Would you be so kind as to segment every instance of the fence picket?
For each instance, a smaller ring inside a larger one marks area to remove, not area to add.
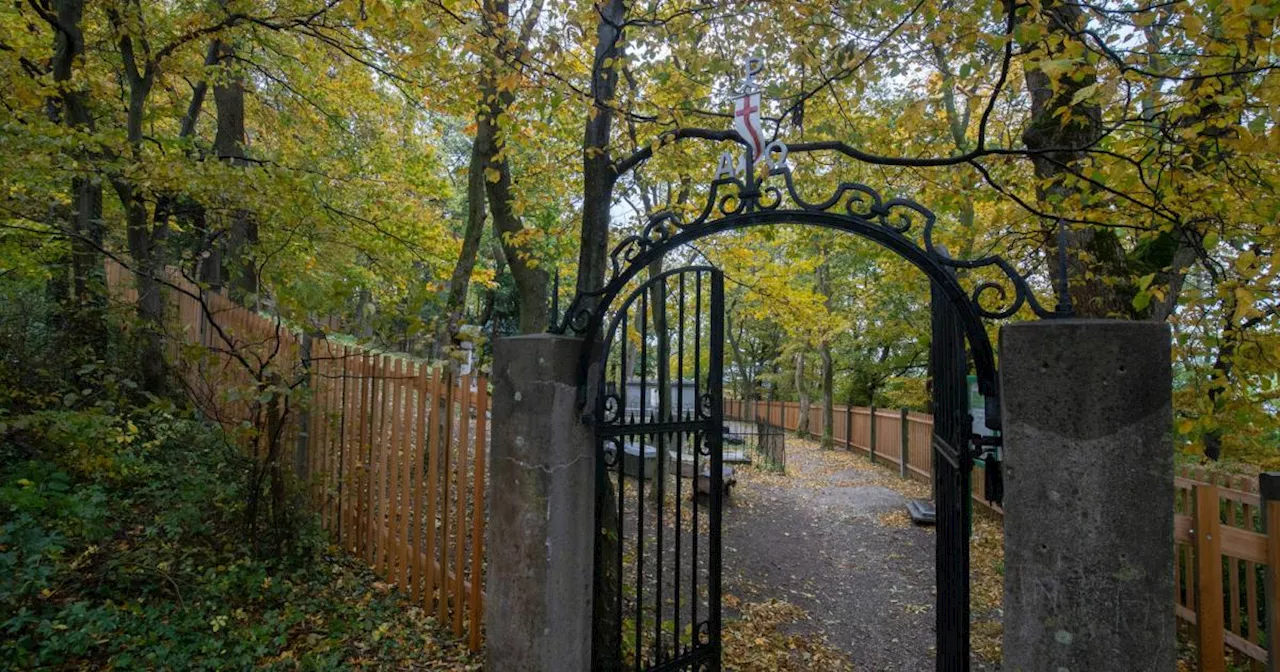
[[[381,410],[380,403],[381,398],[379,385],[381,380],[380,369],[380,356],[369,353],[369,424],[365,450],[366,454],[365,505],[364,515],[366,532],[366,559],[371,568],[376,568],[377,564],[376,550],[378,545],[376,521],[375,517],[379,502],[379,494],[377,484],[377,477],[380,470],[380,443],[379,438]]]
[[[441,472],[441,505],[440,530],[438,542],[440,547],[439,584],[440,588],[437,609],[437,621],[443,624],[448,622],[449,596],[449,533],[450,511],[450,481],[453,447],[454,387],[455,379],[451,370],[443,372],[443,402],[441,420],[442,425],[441,440],[442,467]]]
[[[426,558],[425,533],[423,517],[425,511],[424,506],[426,467],[425,463],[428,445],[426,436],[427,398],[430,371],[426,363],[421,363],[418,368],[416,383],[417,394],[416,405],[417,409],[415,443],[416,451],[414,459],[415,466],[413,531],[414,543],[413,555],[415,567],[412,584],[411,599],[414,604],[421,603],[424,594],[428,589],[427,579],[428,575]]]
[[[484,522],[483,502],[485,501],[485,475],[487,443],[487,412],[488,390],[487,379],[480,375],[477,379],[476,410],[476,429],[473,496],[474,507],[472,519],[471,587],[469,615],[469,645],[472,650],[478,650],[480,643],[480,617],[483,608],[481,590],[483,580]]]
[[[466,478],[470,435],[471,387],[471,379],[469,375],[459,375],[460,387],[459,417],[460,435],[457,443],[458,455],[456,467],[456,483],[457,503],[455,533],[455,573],[453,627],[455,637],[462,634],[465,593],[463,586],[464,576],[464,556],[466,548],[465,538],[466,530],[465,519],[468,507]]]
[[[356,422],[352,433],[353,460],[352,485],[353,505],[352,516],[353,536],[352,551],[359,557],[364,557],[367,548],[366,537],[365,512],[367,465],[365,454],[367,434],[367,417],[369,409],[368,384],[367,374],[368,368],[368,354],[358,350],[353,361],[354,374],[352,382],[353,397],[356,413]]]
[[[1221,530],[1218,487],[1210,484],[1194,485],[1194,528],[1197,602],[1200,606],[1197,615],[1198,655],[1200,672],[1225,672],[1223,594],[1221,539]]]
[[[400,385],[403,393],[403,403],[400,416],[401,436],[397,457],[397,463],[400,474],[398,517],[400,524],[398,539],[398,561],[400,570],[398,585],[407,592],[411,592],[410,584],[411,564],[410,526],[409,522],[414,512],[411,496],[411,472],[413,468],[411,430],[415,425],[412,411],[414,407],[412,382],[417,379],[413,376],[413,363],[402,360]]]
[[[1258,564],[1251,561],[1245,561],[1244,570],[1246,617],[1248,629],[1247,640],[1255,644],[1259,643],[1259,620],[1257,583],[1258,579]],[[1242,503],[1242,510],[1244,527],[1251,532],[1258,532],[1258,527],[1255,520],[1254,507],[1248,503]],[[1245,491],[1253,491],[1254,483],[1241,477],[1240,484]]]
[[[355,471],[355,449],[354,432],[357,425],[356,417],[357,413],[354,407],[356,397],[354,375],[354,356],[349,347],[344,345],[342,349],[343,401],[343,414],[340,430],[340,476],[338,480],[341,522],[339,536],[343,549],[349,553],[353,553],[354,527],[355,488],[353,475]]]
[[[432,372],[430,399],[431,408],[428,419],[429,435],[429,449],[427,483],[428,488],[426,530],[427,580],[425,590],[425,603],[429,611],[436,594],[436,586],[440,583],[436,562],[436,538],[438,499],[438,480],[442,427],[441,418],[442,408],[440,388],[441,370],[438,368]]]
[[[388,582],[398,585],[399,559],[398,514],[399,480],[399,449],[401,429],[401,406],[403,402],[403,388],[402,381],[404,360],[396,358],[391,366],[391,411],[388,416],[390,423],[389,441],[385,455],[385,463],[387,467],[387,492],[386,501],[387,549],[386,574]]]

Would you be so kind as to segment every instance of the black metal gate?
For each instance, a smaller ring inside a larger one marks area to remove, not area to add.
[[[936,670],[958,672],[969,670],[969,573],[970,473],[975,457],[999,444],[999,437],[976,437],[970,412],[967,375],[972,367],[984,405],[986,429],[1000,429],[996,360],[983,320],[1007,319],[1025,308],[1041,318],[1070,316],[1069,304],[1051,312],[1040,305],[1023,275],[998,256],[954,260],[932,239],[937,217],[921,205],[901,198],[886,199],[869,186],[844,182],[826,200],[808,201],[797,191],[790,168],[774,156],[765,182],[750,170],[743,177],[719,176],[709,185],[703,209],[654,213],[642,229],[621,239],[610,252],[604,286],[577,295],[554,331],[581,333],[593,347],[583,361],[584,416],[595,428],[598,447],[593,662],[595,671],[720,670],[721,649],[720,578],[720,517],[725,481],[722,466],[722,391],[723,281],[719,270],[705,266],[681,268],[653,277],[637,287],[639,275],[668,252],[709,235],[753,226],[799,224],[844,231],[883,246],[919,269],[932,285],[931,375],[933,395],[937,606]],[[987,478],[998,477],[998,465],[988,456]],[[956,277],[962,271],[970,290]],[[748,152],[746,165],[756,165]]]
[[[970,627],[969,543],[971,472],[973,463],[970,451],[971,418],[969,413],[967,376],[968,364],[963,326],[954,308],[935,284],[931,292],[931,326],[930,377],[932,389],[933,431],[932,440],[936,527],[937,536],[935,545],[937,670],[941,672],[966,672],[970,666],[969,631]]]
[[[721,508],[725,494],[722,459],[723,277],[719,270],[702,265],[664,272],[637,287],[615,307],[608,306],[592,373],[597,389],[591,419],[597,440],[597,533],[595,566],[593,667],[599,671],[720,670],[721,649]]]

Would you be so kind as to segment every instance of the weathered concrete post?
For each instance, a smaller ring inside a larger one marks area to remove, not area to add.
[[[542,334],[501,339],[495,342],[491,459],[491,487],[486,594],[486,669],[516,672],[586,672],[590,666],[591,639],[594,505],[594,455],[591,431],[580,423],[577,383],[579,359],[583,346],[581,339]]]
[[[1175,621],[1169,601],[1173,590],[1173,472],[1170,329],[1166,324],[1099,320],[1052,320],[1005,325],[1000,333],[1001,388],[1005,470],[1004,670],[1011,672],[1166,672],[1175,669]]]

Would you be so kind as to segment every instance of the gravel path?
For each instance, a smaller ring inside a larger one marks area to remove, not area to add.
[[[798,635],[824,637],[829,645],[847,655],[856,670],[893,672],[933,670],[934,636],[934,530],[912,526],[904,513],[907,498],[928,497],[927,485],[904,480],[860,457],[841,451],[820,451],[815,443],[787,437],[787,472],[785,476],[743,467],[724,517],[724,573],[726,605],[777,598],[805,609],[810,619],[788,627]],[[974,670],[994,670],[975,661]],[[726,608],[726,618],[737,614]]]

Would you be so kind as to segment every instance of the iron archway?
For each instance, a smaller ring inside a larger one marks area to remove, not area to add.
[[[628,668],[655,672],[665,670],[719,670],[719,512],[722,483],[720,431],[722,401],[721,367],[713,365],[702,389],[694,376],[699,405],[689,415],[645,412],[628,420],[623,399],[606,389],[605,374],[620,314],[625,332],[626,312],[640,299],[645,302],[654,284],[678,276],[683,297],[683,273],[707,273],[711,286],[721,282],[716,269],[697,267],[670,270],[623,295],[640,272],[671,250],[716,233],[772,224],[810,225],[847,232],[880,245],[918,268],[931,281],[933,312],[930,372],[933,380],[935,484],[938,516],[937,558],[937,670],[959,672],[969,670],[969,625],[968,558],[969,474],[974,456],[999,444],[973,435],[965,376],[971,362],[984,403],[986,428],[1000,430],[998,379],[993,349],[983,321],[1010,317],[1026,306],[1040,318],[1069,317],[1069,311],[1045,310],[1028,286],[1027,278],[999,256],[956,260],[932,240],[937,216],[916,202],[901,198],[885,199],[871,187],[846,181],[823,201],[809,202],[798,193],[790,169],[778,161],[763,181],[747,170],[744,180],[733,176],[712,181],[703,209],[691,220],[669,211],[652,216],[641,231],[625,238],[611,249],[606,283],[599,291],[578,294],[552,332],[579,334],[587,340],[580,371],[584,421],[596,427],[598,464],[596,582],[616,565],[621,582],[623,550],[622,532],[628,515],[640,548],[635,593],[643,592],[645,514],[643,505],[645,437],[658,445],[658,465],[667,462],[668,445],[676,444],[674,464],[683,468],[681,450],[689,434],[694,455],[705,455],[710,491],[709,607],[705,622],[690,622],[688,635],[673,631],[664,643],[661,568],[653,612],[646,616],[642,596],[633,596],[637,609],[628,623],[635,628]],[[616,628],[616,636],[603,638],[609,651],[592,656],[600,672],[622,668],[624,631],[622,613],[602,617],[597,593],[596,628]],[[982,281],[965,290],[955,271],[985,268],[998,270],[999,279]],[[615,493],[611,475],[616,467],[617,517],[606,520],[600,502],[604,492]],[[640,491],[638,516],[623,505],[629,479],[634,479]],[[626,441],[618,437],[639,438],[639,473],[628,466]],[[720,325],[722,300],[709,302],[709,325]],[[656,621],[655,636],[646,641],[639,624],[647,618]],[[712,326],[709,334],[710,362],[721,362],[712,334],[723,331]],[[624,593],[619,586],[616,602],[621,613]],[[660,530],[658,563],[663,562]],[[722,297],[722,284],[710,294]],[[681,535],[678,514],[674,538]],[[983,305],[994,296],[997,306]]]
[[[896,198],[885,200],[873,187],[844,181],[826,201],[808,202],[797,192],[790,167],[778,166],[763,182],[748,174],[745,181],[736,177],[715,179],[701,213],[688,222],[672,211],[654,214],[640,233],[627,236],[610,250],[608,275],[601,289],[576,295],[559,322],[550,329],[552,333],[581,335],[590,344],[598,340],[602,320],[609,307],[631,280],[651,263],[673,249],[717,233],[770,224],[789,224],[817,226],[851,233],[894,252],[923,272],[956,311],[972,353],[980,393],[986,398],[999,398],[994,352],[982,321],[1010,318],[1025,305],[1039,318],[1070,317],[1070,311],[1046,310],[1027,285],[1027,278],[1000,256],[992,255],[970,260],[953,258],[931,239],[937,217],[925,207],[909,199]],[[966,291],[955,275],[955,270],[996,267],[1008,282],[986,281]],[[1003,307],[985,308],[983,302],[988,292],[995,292]],[[921,244],[909,237],[917,218],[922,219]],[[998,425],[998,408],[987,417]],[[784,185],[765,184],[780,177]],[[788,199],[794,207],[782,207]]]

